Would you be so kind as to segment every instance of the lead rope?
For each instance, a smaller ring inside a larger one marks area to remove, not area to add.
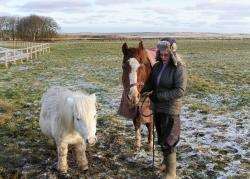
[[[155,137],[154,126],[154,118],[152,123],[153,125],[153,170],[154,170],[155,156],[155,146],[154,142],[156,141],[154,141]]]
[[[149,97],[150,93],[151,92],[146,92],[148,93],[144,93],[144,95],[140,98],[143,99],[139,101],[141,101],[141,105],[139,105],[138,109],[141,116],[145,117],[149,117],[153,115],[153,111],[151,114],[147,115],[143,114],[143,113],[142,109],[143,105],[148,97]]]

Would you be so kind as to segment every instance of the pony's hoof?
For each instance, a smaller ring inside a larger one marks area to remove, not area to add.
[[[89,165],[82,165],[84,166],[80,166],[80,170],[83,171],[87,171],[89,169],[88,166]]]
[[[68,166],[58,166],[57,170],[61,173],[64,174],[66,174],[68,169]]]
[[[67,173],[67,169],[63,169],[59,168],[58,169],[57,168],[58,172],[64,175],[68,174]]]

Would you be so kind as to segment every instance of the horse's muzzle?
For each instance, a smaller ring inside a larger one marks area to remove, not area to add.
[[[140,99],[140,93],[136,90],[138,89],[130,89],[129,94],[127,96],[129,103],[130,106],[133,107],[138,106]]]

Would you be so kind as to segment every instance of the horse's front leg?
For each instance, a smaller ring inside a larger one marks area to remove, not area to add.
[[[67,159],[68,149],[68,144],[66,143],[60,142],[58,143],[57,144],[58,160],[58,170],[61,172],[66,173],[68,169]]]
[[[137,152],[140,148],[141,146],[141,135],[140,126],[141,124],[139,119],[138,118],[134,118],[136,119],[133,119],[133,121],[135,129],[135,136],[136,134],[135,138],[135,142],[134,147]]]
[[[77,163],[79,167],[82,171],[88,170],[88,163],[85,152],[86,150],[86,144],[82,142],[81,142],[77,144],[75,144],[75,151]]]
[[[146,126],[148,130],[148,147],[149,151],[152,151],[154,146],[153,145],[153,124],[151,121],[150,123],[146,123]]]

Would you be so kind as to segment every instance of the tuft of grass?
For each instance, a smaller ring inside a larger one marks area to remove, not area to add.
[[[207,114],[211,113],[212,110],[208,105],[199,103],[192,103],[190,107],[190,110],[195,111],[200,111],[202,113]]]
[[[0,99],[0,125],[1,125],[9,121],[11,118],[13,114],[13,106],[5,101],[4,101]]]
[[[212,80],[206,79],[197,75],[190,75],[188,78],[188,92],[195,94],[197,94],[201,96],[204,96],[210,93],[215,93],[219,88],[219,86],[214,82]]]

